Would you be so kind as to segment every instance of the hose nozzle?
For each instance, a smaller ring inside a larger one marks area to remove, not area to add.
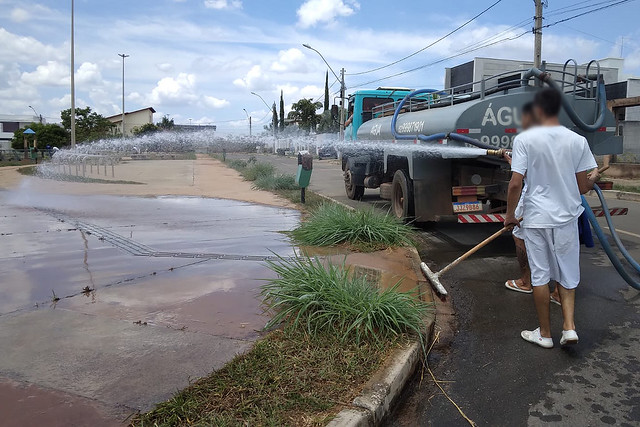
[[[486,155],[489,156],[503,157],[506,151],[505,149],[489,149],[486,151]]]

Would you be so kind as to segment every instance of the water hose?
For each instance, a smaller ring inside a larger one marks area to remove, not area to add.
[[[581,129],[586,132],[594,132],[601,128],[605,118],[605,114],[607,110],[606,99],[606,91],[604,83],[598,75],[598,81],[597,88],[599,100],[599,114],[596,120],[593,124],[587,124],[579,117],[574,108],[569,97],[564,92],[564,91],[556,81],[551,78],[550,74],[534,67],[527,71],[523,76],[523,80],[528,80],[533,76],[546,83],[552,88],[557,91],[562,95],[562,103],[565,110],[573,122]]]
[[[635,289],[640,290],[640,282],[629,275],[619,258],[615,253],[602,229],[597,221],[593,212],[585,197],[582,195],[582,204],[585,209],[585,213],[601,244],[605,252],[616,270],[619,274],[629,285]],[[601,203],[604,214],[610,231],[613,238],[614,242],[626,260],[633,266],[636,271],[640,273],[640,266],[631,256],[623,245],[613,225],[607,204],[599,187],[594,184],[594,189]]]
[[[476,139],[456,133],[438,133],[430,135],[419,134],[413,135],[403,135],[398,133],[396,129],[397,119],[403,107],[408,100],[418,95],[429,93],[440,92],[439,90],[429,89],[421,89],[412,92],[406,95],[397,106],[391,121],[391,131],[394,138],[400,140],[411,140],[418,139],[425,142],[430,142],[448,138],[454,140],[467,143],[483,149],[495,149],[495,148]]]

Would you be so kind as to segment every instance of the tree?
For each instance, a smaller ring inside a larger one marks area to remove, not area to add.
[[[279,131],[283,133],[285,126],[284,105],[283,92],[281,89],[280,106],[280,114]]]
[[[272,108],[273,117],[272,118],[272,129],[274,129],[274,132],[277,132],[278,128],[278,117],[276,108],[276,104],[274,101]]]
[[[135,127],[132,131],[132,133],[136,136],[140,136],[154,133],[160,130],[160,127],[152,123],[148,123],[141,126],[137,127]]]
[[[315,102],[311,99],[306,99],[304,98],[293,104],[291,112],[288,114],[288,118],[296,121],[301,129],[305,129],[308,134],[311,130],[315,130],[319,121],[319,115],[315,112],[323,106],[321,102]]]
[[[36,132],[35,136],[37,140],[37,145],[38,149],[44,149],[48,146],[53,147],[62,147],[70,144],[70,134],[62,127],[56,124],[50,124],[32,123],[24,127],[15,131],[12,141],[12,148],[19,150],[24,149],[24,136],[23,132],[28,128],[30,128]],[[29,145],[32,146],[33,137],[29,137]]]
[[[157,123],[157,127],[162,130],[170,130],[175,126],[174,121],[174,119],[170,119],[165,115],[160,122]]]
[[[325,83],[324,103],[324,112],[328,111],[329,109],[329,95],[328,76],[328,71],[326,72]]]
[[[111,136],[112,130],[115,125],[98,113],[92,112],[90,106],[83,109],[76,107],[76,141],[81,142],[97,140]],[[62,126],[68,131],[70,131],[71,125],[71,109],[66,109],[61,112]]]

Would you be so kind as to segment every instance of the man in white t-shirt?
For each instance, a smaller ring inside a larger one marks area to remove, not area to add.
[[[539,125],[518,135],[513,142],[512,177],[509,185],[507,215],[504,223],[506,227],[522,226],[525,230],[524,235],[531,275],[534,299],[540,326],[532,331],[522,331],[521,338],[545,348],[554,347],[550,329],[549,290],[548,284],[552,279],[557,281],[562,302],[563,318],[563,330],[560,345],[578,343],[574,320],[575,289],[580,281],[579,260],[579,241],[577,219],[583,211],[580,195],[592,189],[599,176],[596,170],[588,175],[587,170],[594,169],[597,165],[585,138],[560,125],[558,117],[561,107],[561,94],[553,89],[544,89],[535,94],[534,109]],[[520,197],[525,173],[528,187],[522,196],[523,220],[521,225],[516,218],[515,211]]]

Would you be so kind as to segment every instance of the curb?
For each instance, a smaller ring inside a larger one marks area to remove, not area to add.
[[[353,400],[352,407],[345,408],[334,417],[327,427],[370,427],[379,426],[384,418],[388,415],[415,371],[421,359],[422,353],[422,348],[419,342],[415,340],[390,354],[384,365],[375,373],[366,384],[362,393]],[[427,342],[432,335],[435,323],[435,315],[425,321],[426,325]],[[418,253],[414,247],[412,254],[414,269],[418,268],[420,260]],[[432,295],[431,287],[424,281],[425,290]],[[418,269],[418,277],[422,277],[422,272]]]
[[[640,193],[627,192],[623,191],[613,190],[601,190],[606,199],[614,200],[622,200],[627,201],[640,202]],[[597,194],[592,190],[587,194],[592,197],[597,197]]]

